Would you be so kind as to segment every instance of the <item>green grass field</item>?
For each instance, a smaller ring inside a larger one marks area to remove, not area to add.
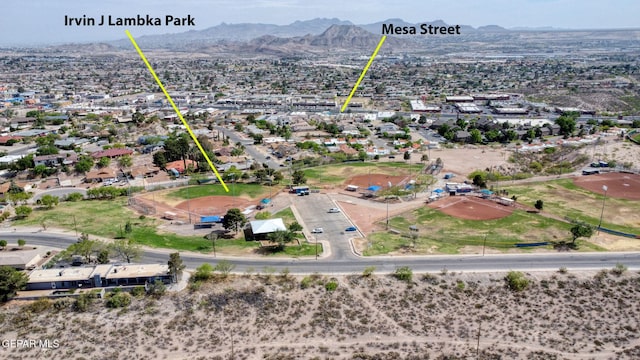
[[[569,230],[570,224],[522,211],[516,211],[511,215],[501,219],[482,221],[466,220],[453,217],[427,207],[418,209],[390,219],[390,227],[405,234],[410,235],[409,226],[416,225],[419,229],[418,236],[416,240],[401,235],[384,232],[375,233],[369,236],[369,245],[363,253],[367,256],[385,254],[396,251],[409,250],[415,254],[428,254],[432,253],[455,254],[460,253],[465,246],[483,246],[486,236],[486,247],[506,251],[515,249],[514,244],[533,242],[570,240],[571,236]],[[580,250],[603,250],[585,242],[580,242]],[[527,247],[520,251],[530,251]]]
[[[227,184],[230,192],[226,192],[224,188],[219,184],[207,184],[185,187],[168,193],[166,196],[185,200],[190,199],[208,196],[240,196],[245,195],[253,199],[261,198],[269,194],[269,187],[255,184],[231,183]],[[272,190],[274,194],[281,188],[275,185]]]
[[[543,211],[562,217],[566,217],[583,221],[595,226],[599,223],[604,197],[600,195],[576,186],[570,178],[545,182],[503,187],[509,192],[509,196],[516,195],[518,202],[533,206],[536,200],[541,199],[544,203]],[[634,234],[640,234],[640,202],[636,201],[606,197],[602,227]]]
[[[47,210],[35,210],[28,218],[15,221],[14,224],[20,226],[42,226],[43,222],[48,226],[74,230],[76,226],[79,234],[84,232],[93,235],[108,238],[114,238],[120,234],[126,223],[130,221],[132,225],[132,232],[126,236],[141,245],[153,247],[174,249],[179,250],[208,252],[212,250],[212,244],[209,240],[196,236],[181,236],[173,234],[159,234],[156,228],[157,220],[147,217],[141,218],[134,212],[126,208],[126,198],[118,198],[110,201],[100,201],[96,200],[73,202],[63,202],[53,209]],[[257,248],[258,244],[241,240],[230,240],[222,239],[216,241],[216,250],[222,252],[235,252],[249,248]],[[77,221],[74,225],[74,216]]]

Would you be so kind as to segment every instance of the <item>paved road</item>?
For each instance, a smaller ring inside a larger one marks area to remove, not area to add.
[[[323,228],[323,233],[317,234],[311,234],[311,236],[319,241],[326,241],[330,243],[331,249],[331,255],[328,259],[335,260],[340,260],[344,261],[357,259],[351,249],[349,238],[359,235],[355,232],[348,233],[344,231],[347,227],[354,226],[352,222],[341,212],[337,213],[329,213],[328,209],[338,207],[334,201],[326,194],[317,193],[313,193],[308,196],[300,196],[290,195],[296,198],[292,200],[301,218],[301,223],[306,229],[310,231],[314,228]]]
[[[64,199],[66,195],[73,193],[80,193],[84,196],[86,196],[87,190],[83,188],[55,188],[57,189],[46,190],[39,193],[34,196],[29,202],[34,203],[43,196],[48,194],[54,196],[61,198],[59,199]]]
[[[272,159],[266,159],[266,155],[259,151],[253,144],[253,140],[251,139],[248,140],[239,136],[235,131],[219,126],[215,126],[215,129],[219,131],[229,138],[231,143],[234,144],[238,142],[242,143],[245,147],[246,153],[252,157],[257,163],[262,164],[267,164],[270,168],[277,169],[281,168],[280,163]]]
[[[287,268],[293,273],[304,274],[316,272],[330,274],[351,274],[362,273],[365,267],[375,266],[377,272],[389,273],[401,266],[408,266],[415,272],[436,272],[446,269],[450,271],[502,271],[517,270],[524,271],[547,270],[557,270],[561,267],[565,267],[569,270],[587,270],[612,268],[618,263],[624,264],[630,269],[635,270],[640,269],[640,252],[629,252],[625,253],[559,253],[479,255],[444,255],[417,257],[388,257],[328,259],[317,259],[239,258],[226,258],[236,266],[235,272],[263,272],[267,267],[278,271]],[[63,248],[76,241],[74,234],[55,234],[39,232],[13,232],[4,230],[0,232],[0,238],[13,242],[20,238],[25,239],[29,244]],[[188,268],[193,269],[204,263],[215,263],[223,258],[193,253],[182,253],[181,257]],[[166,263],[171,250],[159,249],[146,249],[141,261],[147,263]]]

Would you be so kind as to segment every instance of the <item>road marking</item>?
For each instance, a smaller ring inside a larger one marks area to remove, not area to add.
[[[222,179],[219,173],[197,139],[195,135],[177,107],[153,69],[141,50],[137,44],[135,40],[129,31],[125,29],[125,32],[141,58],[154,78],[168,100],[172,106],[177,115],[185,127],[201,153],[202,153],[208,164],[227,193],[229,189]]]
[[[376,48],[365,67],[356,83],[342,107],[340,112],[344,112],[351,99],[358,87],[360,83],[363,79],[382,45],[386,39],[386,35],[385,34],[380,40]]]

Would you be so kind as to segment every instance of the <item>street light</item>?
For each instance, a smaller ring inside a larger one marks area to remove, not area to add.
[[[389,228],[389,206],[388,202],[389,198],[388,196],[385,197],[386,207],[386,213],[387,211],[386,220],[386,230],[390,229]]]
[[[602,188],[604,192],[603,202],[602,206],[600,219],[598,227],[598,232],[599,234],[600,230],[602,224],[604,208],[605,207],[606,195],[608,188],[606,185],[603,185]]]

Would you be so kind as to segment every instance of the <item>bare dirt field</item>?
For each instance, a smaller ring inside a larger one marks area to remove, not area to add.
[[[593,192],[600,194],[604,194],[603,185],[607,187],[606,196],[631,200],[640,200],[640,175],[636,174],[620,173],[607,173],[605,174],[599,174],[577,177],[574,180],[574,184]]]
[[[496,168],[502,166],[508,166],[508,160],[512,152],[506,148],[502,147],[495,147],[466,145],[450,149],[443,149],[431,150],[430,155],[430,159],[435,161],[439,157],[444,163],[443,172],[452,173],[466,177],[470,173],[476,170],[484,170],[492,167]]]
[[[393,187],[408,181],[408,176],[398,176],[379,174],[368,174],[366,175],[358,175],[350,177],[347,181],[344,182],[344,185],[355,185],[361,188],[367,188],[370,186],[379,186],[383,188],[387,188],[390,182]]]
[[[616,276],[612,271],[588,272],[570,270],[566,273],[554,272],[524,274],[530,285],[521,292],[509,291],[503,273],[465,273],[413,274],[413,280],[407,283],[387,275],[329,277],[316,274],[305,278],[275,273],[234,276],[205,283],[197,290],[186,290],[159,298],[147,297],[134,298],[126,309],[108,309],[102,299],[93,300],[84,312],[76,310],[73,298],[36,302],[13,302],[3,306],[0,321],[0,332],[2,340],[25,339],[57,341],[59,347],[50,349],[2,347],[0,357],[7,359],[169,359],[173,360],[272,359],[381,359],[636,359],[640,358],[640,307],[638,303],[640,276],[631,270]],[[334,281],[338,287],[328,292],[325,285]]]
[[[445,214],[459,218],[470,220],[490,220],[502,218],[511,214],[515,209],[511,206],[503,206],[492,201],[470,196],[450,196],[435,202],[430,203],[428,206],[434,209],[439,210]]]
[[[188,211],[199,216],[212,216],[210,215],[218,216],[226,214],[227,211],[232,208],[238,208],[242,210],[251,205],[256,205],[257,202],[248,200],[241,197],[223,196],[209,196],[205,197],[196,198],[181,202],[175,205],[175,208],[182,210]]]

